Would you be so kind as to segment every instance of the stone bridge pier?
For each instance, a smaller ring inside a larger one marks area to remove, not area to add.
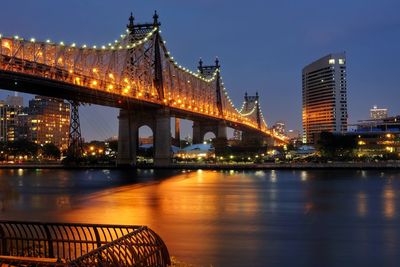
[[[254,131],[243,131],[242,134],[242,142],[245,144],[254,145],[258,145],[263,146],[261,145],[273,146],[275,145],[274,142],[273,138],[271,137],[264,136]]]
[[[137,162],[137,151],[139,143],[138,140],[138,132],[139,128],[145,125],[152,129],[153,133],[154,157],[154,166],[167,166],[171,164],[172,155],[171,148],[171,134],[170,113],[169,109],[160,109],[155,111],[151,110],[142,111],[121,109],[118,117],[119,121],[118,152],[117,166],[135,166]]]
[[[207,133],[211,132],[215,135],[217,139],[227,139],[227,128],[225,123],[224,122],[220,122],[198,121],[193,121],[193,142],[194,144],[201,143],[204,141],[204,137]]]

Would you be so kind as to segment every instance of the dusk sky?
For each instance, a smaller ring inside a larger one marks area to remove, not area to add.
[[[400,72],[400,0],[340,0],[332,1],[318,0],[282,1],[252,0],[243,1],[213,0],[190,1],[178,0],[147,0],[137,1],[73,0],[65,1],[43,0],[14,0],[1,3],[0,33],[7,36],[16,35],[26,38],[34,37],[38,40],[50,39],[58,42],[100,45],[116,39],[125,29],[131,10],[137,22],[151,21],[154,10],[158,11],[162,25],[162,34],[174,58],[183,65],[195,71],[200,56],[206,64],[213,62],[216,55],[220,58],[224,82],[236,106],[240,106],[245,91],[253,95],[257,90],[261,96],[263,113],[269,125],[278,120],[286,121],[288,129],[301,129],[301,71],[304,66],[321,57],[330,53],[346,51],[347,59],[349,124],[368,117],[370,108],[374,105],[388,108],[390,115],[400,115],[400,87],[398,79]],[[90,106],[81,109],[81,117],[85,139],[102,139],[117,134],[117,109]],[[1,90],[0,99],[11,93]],[[189,129],[186,125],[183,135],[187,135]]]

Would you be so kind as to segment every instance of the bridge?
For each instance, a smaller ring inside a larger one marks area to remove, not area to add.
[[[230,127],[242,131],[243,139],[257,139],[272,142],[285,143],[286,139],[268,128],[262,113],[258,95],[250,96],[246,94],[243,106],[239,109],[235,107],[222,80],[220,63],[218,59],[211,65],[206,65],[200,60],[197,71],[192,71],[179,64],[170,53],[161,34],[159,18],[155,11],[152,22],[137,24],[131,14],[126,30],[118,39],[104,45],[94,46],[67,44],[63,42],[55,43],[50,40],[38,41],[34,39],[24,39],[19,36],[7,37],[0,35],[0,88],[58,98],[66,99],[74,103],[90,103],[119,108],[119,132],[118,163],[122,165],[127,164],[136,164],[136,152],[139,126],[147,125],[153,130],[155,141],[155,164],[161,166],[171,164],[171,129],[170,118],[193,120],[193,142],[201,142],[205,133],[211,131],[220,139],[226,139],[226,128]]]

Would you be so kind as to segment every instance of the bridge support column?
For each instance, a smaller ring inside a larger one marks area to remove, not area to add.
[[[218,125],[218,129],[217,138],[222,139],[228,140],[227,139],[227,128],[225,122],[219,122]]]
[[[197,121],[193,121],[193,136],[192,143],[195,144],[201,143],[203,140],[203,138],[201,128],[201,123]]]
[[[118,119],[119,119],[119,128],[118,145],[118,149],[117,166],[132,166],[136,165],[136,156],[138,135],[137,127],[138,129],[137,121],[135,120],[133,112],[131,111],[121,109]]]
[[[204,141],[204,137],[206,133],[211,132],[217,137],[215,138],[223,137],[221,138],[226,138],[226,126],[217,122],[199,121],[193,121],[193,144],[196,144],[201,143]]]
[[[155,134],[155,139],[154,146],[155,144],[154,166],[167,166],[171,164],[171,134],[170,111],[167,109],[162,109],[157,112],[156,121],[155,131],[154,136]]]
[[[242,134],[242,141],[244,144],[253,145],[260,145],[260,146],[268,144],[269,146],[270,144],[266,141],[268,141],[266,137],[263,136],[259,133],[251,131],[243,131]]]

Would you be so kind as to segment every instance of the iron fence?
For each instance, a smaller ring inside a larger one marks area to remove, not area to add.
[[[145,226],[86,224],[59,223],[22,222],[10,221],[0,221],[0,267],[11,266],[106,266],[166,266],[170,264],[170,260],[168,250],[161,238],[153,231]]]

